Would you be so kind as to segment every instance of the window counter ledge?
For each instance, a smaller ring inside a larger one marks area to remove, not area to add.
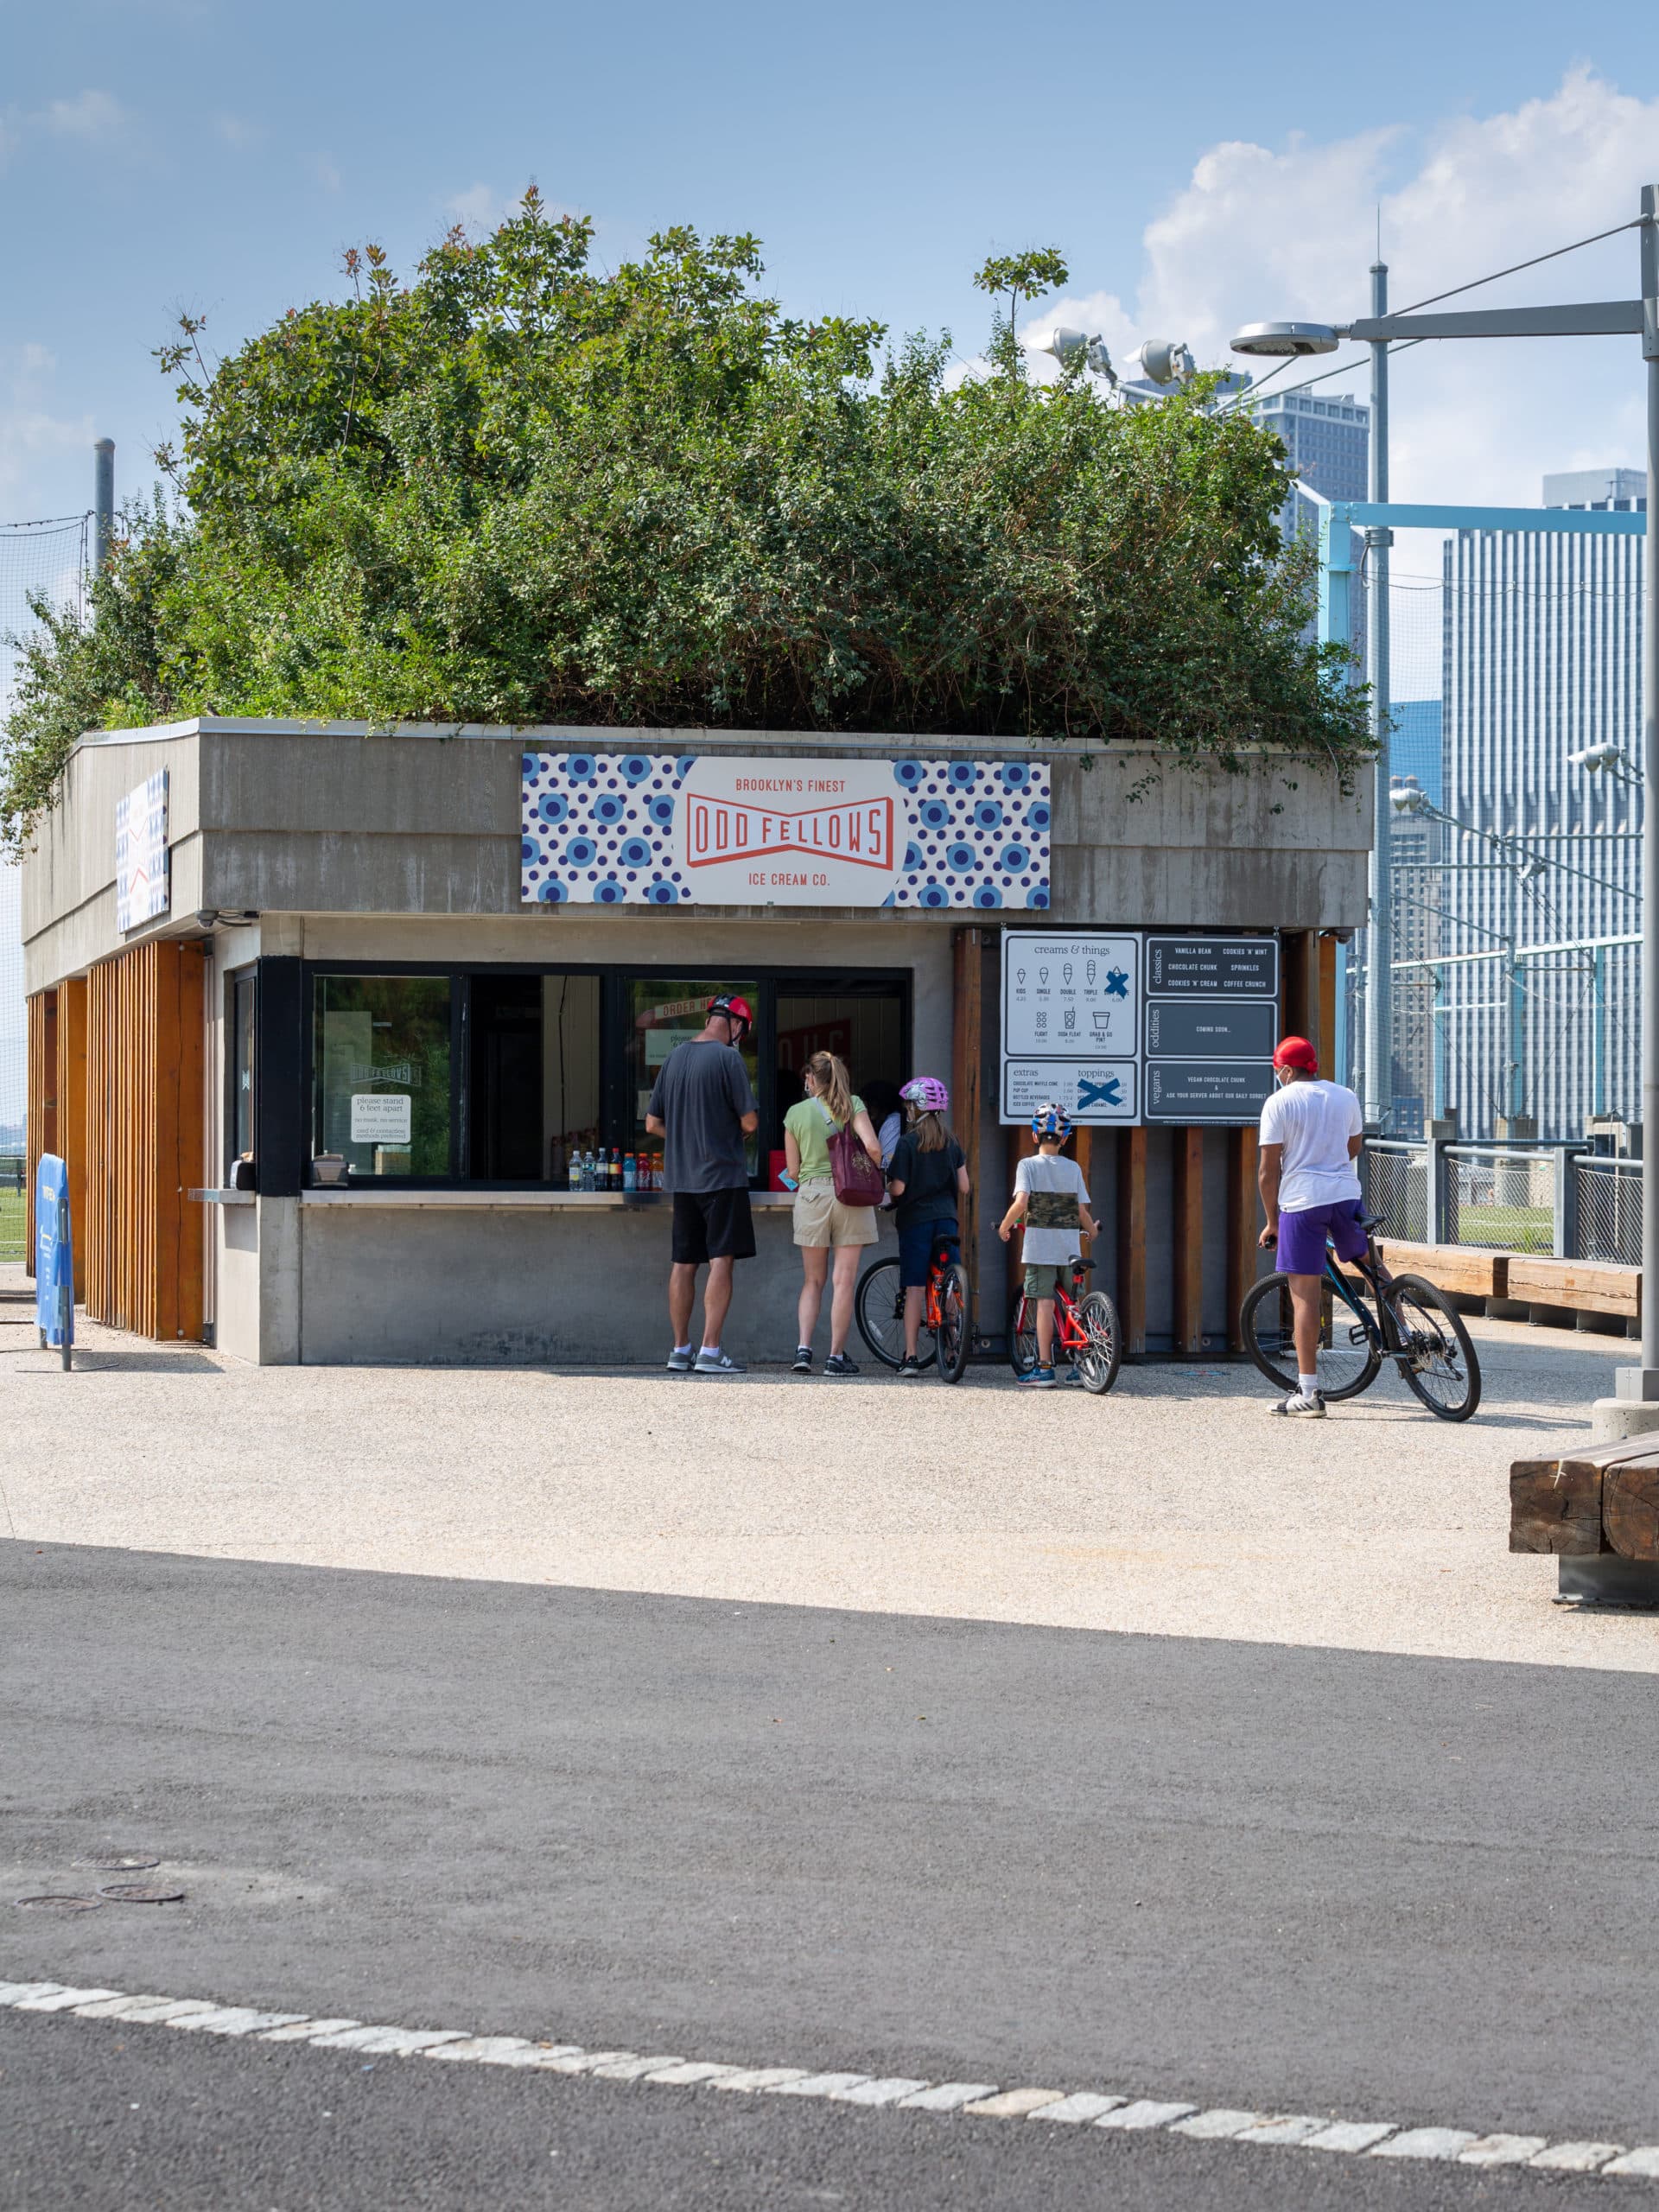
[[[365,1185],[310,1188],[299,1193],[302,1205],[497,1209],[645,1209],[670,1205],[672,1194],[659,1192],[613,1193],[530,1190],[511,1191],[464,1189],[376,1189]],[[777,1210],[792,1207],[792,1195],[785,1192],[751,1192],[752,1209]]]

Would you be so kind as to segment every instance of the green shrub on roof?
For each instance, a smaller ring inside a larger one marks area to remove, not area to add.
[[[837,317],[798,322],[763,294],[757,241],[671,230],[610,275],[593,269],[587,220],[549,213],[534,191],[489,238],[449,234],[402,283],[377,248],[346,256],[349,296],[294,310],[217,364],[192,320],[161,356],[184,410],[177,446],[157,454],[168,486],[124,511],[115,555],[92,591],[90,619],[50,614],[25,651],[0,783],[0,822],[13,845],[28,840],[79,733],[208,713],[339,719],[680,727],[1141,741],[1180,760],[1236,766],[1243,747],[1272,743],[1351,772],[1365,753],[1363,695],[1348,684],[1344,654],[1306,641],[1311,553],[1280,542],[1283,448],[1241,412],[1212,410],[1213,378],[1160,404],[1132,408],[1101,393],[1078,366],[1047,387],[1030,383],[1014,334],[1014,306],[1065,274],[1052,249],[985,266],[985,289],[1012,291],[984,372],[953,379],[950,346]]]

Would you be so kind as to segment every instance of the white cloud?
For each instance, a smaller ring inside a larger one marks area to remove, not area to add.
[[[1197,161],[1189,184],[1146,228],[1141,277],[1132,301],[1105,290],[1044,302],[1020,332],[1029,348],[1062,322],[1103,333],[1120,368],[1143,336],[1186,338],[1203,365],[1241,365],[1226,342],[1243,321],[1294,317],[1339,321],[1367,311],[1378,219],[1395,308],[1636,216],[1638,187],[1651,178],[1659,137],[1659,101],[1630,97],[1586,67],[1577,67],[1554,92],[1496,116],[1456,118],[1417,136],[1385,129],[1322,143],[1298,137],[1277,151],[1241,141],[1213,146]],[[1395,498],[1536,505],[1545,470],[1640,461],[1644,439],[1638,341],[1601,339],[1427,345],[1399,358],[1392,369],[1392,488]],[[1630,233],[1472,294],[1466,305],[1634,296],[1638,288],[1636,238]],[[1332,383],[1363,393],[1368,371],[1357,353],[1354,375]]]
[[[517,201],[480,181],[444,200],[444,209],[454,220],[469,228],[492,232],[513,213]]]
[[[51,101],[38,117],[41,126],[54,136],[93,142],[112,138],[124,130],[128,120],[125,111],[112,96],[100,90],[86,89],[70,99]]]
[[[339,168],[329,156],[322,153],[314,153],[307,158],[306,165],[314,182],[330,193],[338,192],[341,188],[343,180]]]
[[[234,148],[242,148],[262,142],[266,135],[264,128],[244,117],[227,111],[219,113],[213,118],[212,127],[216,137],[223,143]]]

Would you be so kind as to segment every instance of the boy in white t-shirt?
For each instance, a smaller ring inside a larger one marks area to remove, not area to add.
[[[1315,1049],[1304,1037],[1287,1036],[1273,1058],[1279,1087],[1264,1104],[1261,1116],[1258,1181],[1267,1221],[1259,1241],[1264,1248],[1277,1243],[1280,1266],[1289,1277],[1299,1388],[1273,1409],[1284,1415],[1323,1418],[1326,1410],[1316,1374],[1321,1294],[1327,1238],[1341,1259],[1356,1259],[1366,1252],[1361,1189],[1356,1162],[1363,1143],[1363,1116],[1358,1100],[1351,1090],[1319,1078]]]
[[[1049,1102],[1039,1107],[1030,1125],[1039,1147],[1037,1154],[1017,1163],[1014,1200],[999,1226],[1000,1237],[1008,1243],[1015,1225],[1025,1224],[1022,1257],[1025,1265],[1024,1295],[1035,1306],[1038,1363],[1019,1381],[1035,1387],[1052,1387],[1058,1382],[1053,1360],[1055,1288],[1059,1274],[1081,1255],[1080,1233],[1098,1234],[1084,1179],[1076,1161],[1061,1156],[1071,1131],[1070,1117],[1059,1105]]]

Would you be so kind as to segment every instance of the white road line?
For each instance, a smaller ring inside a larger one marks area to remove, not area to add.
[[[52,1981],[0,1981],[0,2008],[280,2044],[305,2044],[324,2050],[506,2067],[648,2086],[652,2084],[802,2098],[977,2120],[1030,2120],[1123,2133],[1164,2132],[1190,2139],[1491,2167],[1508,2166],[1659,2181],[1659,2145],[1632,2147],[1592,2139],[1550,2142],[1542,2136],[1338,2119],[1126,2096],[1114,2092],[925,2080],[778,2066],[760,2068],[496,2035],[478,2037],[463,2029],[416,2029],[342,2018],[308,2017],[213,2000],[75,1987]]]

